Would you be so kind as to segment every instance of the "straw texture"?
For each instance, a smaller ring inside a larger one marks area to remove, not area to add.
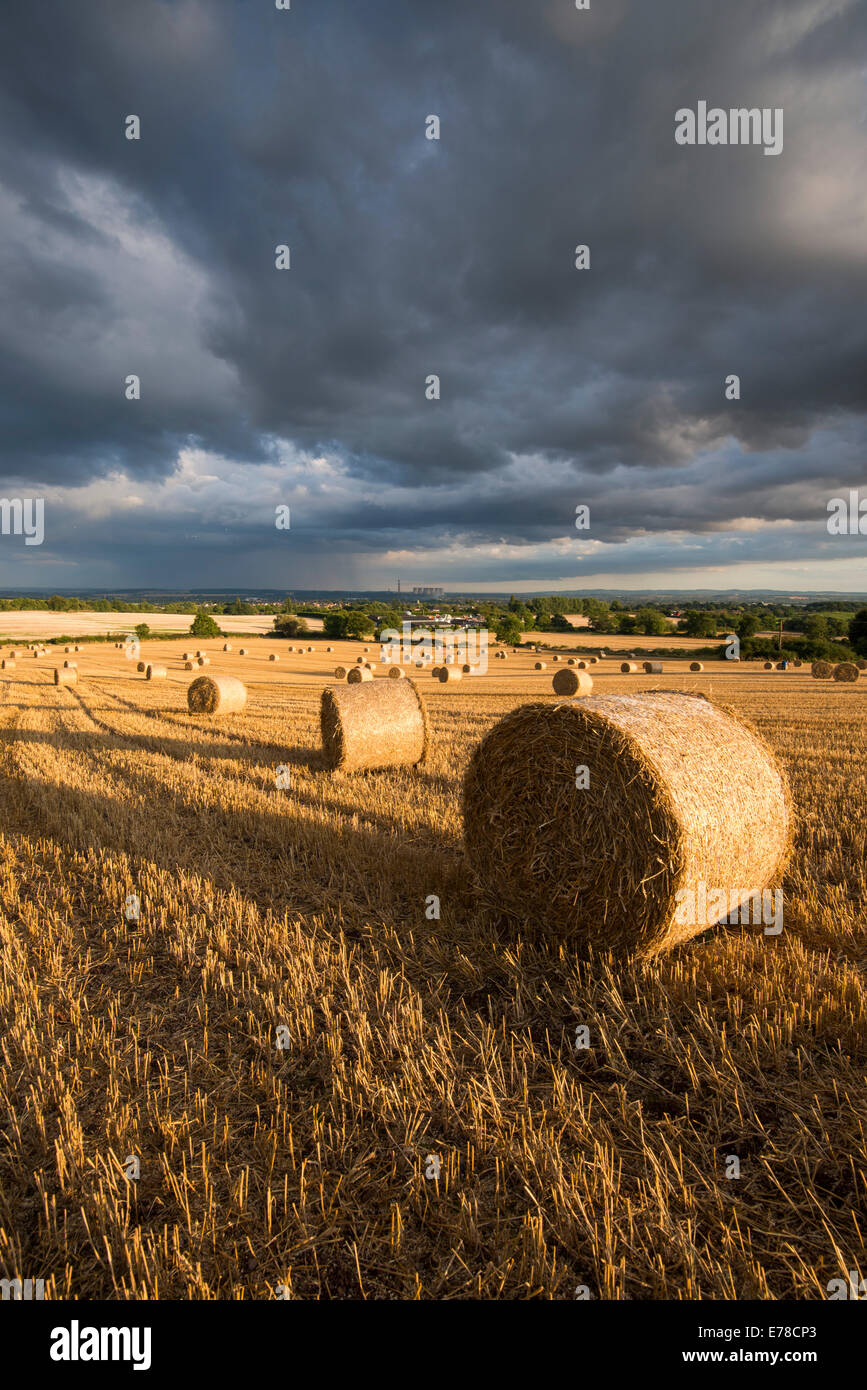
[[[325,688],[321,700],[321,725],[323,750],[328,767],[349,771],[404,765],[414,766],[426,761],[429,745],[429,728],[424,702],[413,680],[381,681],[350,689],[349,685]]]
[[[335,678],[342,680],[346,679],[347,672],[347,668],[343,666],[338,665],[334,671]]]
[[[833,671],[833,679],[838,682],[854,682],[858,680],[860,676],[860,672],[858,666],[854,663],[846,662],[836,664]]]
[[[55,668],[54,673],[54,684],[58,685],[77,684],[78,676],[77,668]]]
[[[441,683],[448,683],[462,680],[463,673],[460,666],[455,665],[439,667],[438,678]]]
[[[620,669],[622,673],[634,673],[638,671],[638,666],[636,662],[626,661],[621,663]]]
[[[833,677],[834,667],[832,663],[818,659],[811,664],[811,676],[815,679],[829,679]]]
[[[373,681],[373,675],[372,671],[365,667],[355,666],[348,671],[347,684],[356,684]]]
[[[703,697],[668,690],[644,694],[595,696],[558,705],[528,704],[513,711],[494,727],[473,753],[464,783],[465,846],[487,902],[526,925],[538,922],[555,938],[629,954],[652,955],[704,931],[707,922],[678,922],[678,890],[719,889],[749,893],[777,882],[790,850],[792,819],[787,783],[770,750],[747,724]],[[576,768],[589,769],[589,785],[576,787]]]

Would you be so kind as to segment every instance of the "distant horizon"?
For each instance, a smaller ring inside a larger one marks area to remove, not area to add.
[[[0,589],[0,598],[22,598],[49,595],[95,599],[139,595],[167,601],[213,597],[227,600],[246,596],[268,602],[285,597],[311,602],[321,599],[387,599],[428,602],[519,597],[528,598],[548,596],[565,598],[610,600],[626,597],[662,601],[714,600],[727,601],[742,600],[752,602],[777,599],[793,603],[835,599],[847,602],[867,601],[867,591],[809,590],[794,594],[791,590],[753,589],[655,589],[639,588],[560,590],[549,588],[523,589],[517,585],[501,589],[445,589],[441,596],[415,595],[410,592],[382,589],[288,589],[266,587],[190,588],[157,588],[146,586],[98,588],[85,587],[75,588],[33,586]]]

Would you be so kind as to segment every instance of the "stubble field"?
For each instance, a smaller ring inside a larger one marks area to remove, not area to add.
[[[704,691],[755,721],[789,771],[799,822],[796,850],[785,884],[785,931],[769,938],[757,927],[720,927],[652,964],[623,966],[601,954],[580,962],[530,921],[521,934],[479,907],[461,842],[460,783],[473,745],[500,716],[527,699],[556,699],[527,653],[448,688],[417,672],[432,717],[433,753],[425,768],[337,777],[318,765],[318,697],[338,661],[353,663],[359,643],[288,656],[284,644],[256,642],[247,658],[196,639],[142,645],[142,657],[168,664],[169,680],[151,685],[111,645],[82,647],[77,686],[56,689],[50,675],[62,652],[0,672],[0,750],[3,787],[0,918],[0,1270],[4,1277],[46,1278],[46,1296],[82,1298],[482,1298],[605,1298],[825,1298],[828,1280],[865,1268],[865,873],[865,685],[839,686],[798,673],[665,662],[665,676],[621,676],[616,662],[592,671],[598,692],[670,687]],[[180,652],[207,649],[213,671],[242,676],[251,695],[243,715],[190,718]],[[573,1048],[576,1026],[589,1026],[591,1048]],[[139,920],[126,920],[128,896],[140,898]],[[441,899],[440,920],[425,916],[431,894]],[[277,786],[277,766],[290,769],[290,786]]]

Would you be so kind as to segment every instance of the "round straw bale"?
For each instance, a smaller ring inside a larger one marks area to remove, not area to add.
[[[589,659],[589,664],[598,664],[600,658],[592,655]]]
[[[247,655],[249,650],[243,647],[239,649],[239,655]]]
[[[232,645],[226,642],[223,646],[222,651],[227,652],[232,651]]]
[[[314,651],[314,647],[312,646],[308,646],[307,648],[307,652],[309,653],[313,653]]]
[[[538,922],[554,937],[644,957],[691,938],[779,879],[791,844],[792,815],[786,781],[770,750],[750,726],[703,696],[657,690],[646,694],[597,696],[558,704],[529,704],[512,711],[489,732],[473,753],[464,782],[463,807],[467,853],[477,872],[485,901],[525,925]]]
[[[64,652],[67,654],[72,653],[73,649],[72,646],[68,645],[64,647]]]
[[[796,669],[801,669],[803,664],[801,660],[796,660],[792,662],[792,666]],[[864,662],[865,668],[867,668],[867,662]]]
[[[11,658],[7,658],[2,660],[2,669],[16,669],[16,661]]]
[[[63,664],[63,668],[77,669],[77,663],[73,661],[65,660]]]
[[[210,664],[210,658],[206,656],[200,656],[197,660],[196,664],[200,667]]]
[[[57,685],[73,684],[77,683],[78,675],[77,668],[55,668],[54,673],[54,684]]]
[[[704,667],[703,663],[696,661],[690,663],[689,671],[696,672],[700,672],[704,670]]]
[[[346,678],[347,672],[347,668],[338,664],[334,671],[335,678],[342,680]]]
[[[184,662],[184,670],[192,670],[197,668],[198,663],[192,660],[188,660]]]
[[[584,697],[588,696],[592,693],[593,685],[592,677],[585,671],[565,668],[554,674],[552,685],[555,693],[560,695]]]
[[[146,663],[143,661],[139,661],[136,668],[137,672],[144,672],[146,669]]]
[[[347,680],[347,684],[354,684],[371,681],[374,679],[372,671],[365,666],[356,666],[349,669]]]
[[[81,650],[79,645],[75,645],[74,648],[74,652],[77,653]]]
[[[579,662],[575,657],[569,657],[567,663],[569,666],[573,666],[586,667],[587,662]]]
[[[197,649],[195,653],[196,659],[205,655],[205,653],[203,650]]]
[[[643,666],[644,672],[648,674],[661,674],[663,670],[662,662],[644,661]]]
[[[854,682],[858,680],[860,676],[860,672],[857,664],[850,662],[843,662],[835,665],[833,672],[833,680],[840,682]]]
[[[278,654],[273,653],[269,655],[269,662],[276,662],[280,659]]]
[[[774,663],[770,661],[765,661],[763,664],[763,669],[770,670],[774,669]]]
[[[471,674],[472,668],[469,663],[464,663],[461,667],[462,674],[465,675]]]
[[[547,667],[547,663],[544,661],[538,661],[534,663],[534,670],[545,670]]]
[[[828,679],[832,678],[834,670],[833,664],[829,662],[821,660],[817,660],[812,663],[811,668],[811,676],[815,679]]]
[[[417,660],[415,663],[416,669],[423,669],[425,665],[425,662],[421,660]]]
[[[621,667],[620,668],[622,673],[633,673],[638,671],[638,666],[636,662],[626,661],[621,663]]]
[[[363,656],[358,656],[356,659],[356,663],[360,665],[364,665],[365,664]]]
[[[364,668],[371,671],[374,669],[372,664],[369,661],[364,663]]]
[[[333,647],[329,646],[327,646],[325,650],[327,654],[328,653],[332,653],[333,651]]]
[[[12,650],[8,652],[8,658],[12,660],[16,660],[18,656],[18,650]],[[867,665],[867,663],[864,664]]]
[[[426,760],[429,744],[428,721],[424,702],[413,679],[375,682],[350,691],[348,686],[326,687],[321,696],[321,727],[323,750],[330,768],[350,771],[400,765],[418,765]]]
[[[439,668],[438,673],[438,678],[441,683],[447,683],[461,680],[463,674],[460,666],[454,665],[447,665]]]
[[[440,670],[441,668],[438,666],[432,666],[430,674],[433,679],[438,679]]]
[[[389,679],[399,679],[403,678],[405,674],[402,667],[393,665],[388,668],[387,675]]]
[[[560,656],[556,654],[552,656],[552,662],[555,663],[559,663],[561,659]]]
[[[147,681],[165,679],[167,675],[167,667],[160,665],[149,664],[146,669],[146,677]]]
[[[184,652],[182,655],[182,660],[187,661],[191,659],[191,654],[188,652]]]
[[[859,659],[855,663],[859,671],[863,671],[867,670],[867,660],[863,659]],[[10,654],[14,657],[16,654],[14,652]]]
[[[247,691],[244,683],[234,677],[223,675],[201,676],[191,682],[187,690],[188,709],[190,713],[212,714],[219,713],[237,713],[243,709],[247,700]]]
[[[286,649],[288,653],[294,653],[295,649],[294,645],[289,645]]]
[[[369,651],[369,647],[365,646],[362,649],[364,653],[367,653]]]

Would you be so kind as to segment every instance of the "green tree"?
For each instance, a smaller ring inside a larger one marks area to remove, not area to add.
[[[307,622],[301,617],[280,614],[273,619],[274,630],[276,634],[287,639],[307,634],[309,630]]]
[[[147,623],[141,623],[136,626],[135,631],[136,636],[141,640],[147,639],[151,634],[151,629]]]
[[[523,629],[520,620],[514,613],[502,615],[495,623],[494,630],[497,641],[514,645],[521,642]]]
[[[190,629],[190,635],[201,638],[210,638],[219,637],[223,634],[211,615],[203,609],[198,609]]]
[[[851,619],[848,632],[849,642],[860,658],[867,657],[867,607],[858,611]]]

